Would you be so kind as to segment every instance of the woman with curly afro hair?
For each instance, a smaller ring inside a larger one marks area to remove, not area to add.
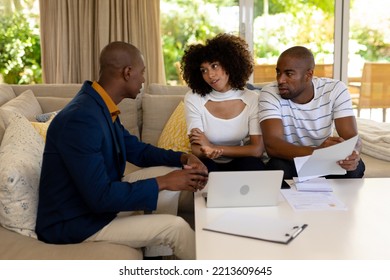
[[[210,171],[264,170],[264,164],[261,157],[264,151],[264,147],[259,122],[258,93],[244,88],[253,70],[253,59],[246,42],[238,36],[227,34],[220,34],[215,37],[206,41],[206,44],[196,44],[188,46],[181,61],[181,67],[183,78],[191,89],[185,96],[187,130],[191,145],[192,153],[201,159]]]

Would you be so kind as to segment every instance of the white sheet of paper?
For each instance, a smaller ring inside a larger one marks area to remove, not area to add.
[[[343,211],[347,210],[347,206],[335,196],[333,192],[300,192],[293,188],[291,189],[282,189],[281,191],[283,195],[295,212],[296,211],[314,211],[329,210],[327,211],[343,210]]]
[[[297,170],[299,181],[303,181],[322,176],[331,175],[329,174],[337,175],[341,175],[346,174],[346,170],[340,167],[337,163],[337,161],[345,159],[348,156],[352,154],[358,138],[358,135],[343,142],[325,148],[314,150],[313,154],[309,156],[299,157],[294,158],[295,165]]]
[[[323,177],[315,178],[311,179],[301,182],[299,180],[296,176],[292,179],[294,180],[294,184],[297,190],[300,191],[312,191],[329,192],[333,191],[331,185],[327,179]]]

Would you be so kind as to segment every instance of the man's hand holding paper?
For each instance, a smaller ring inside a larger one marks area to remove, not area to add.
[[[348,171],[351,171],[356,169],[359,163],[360,157],[360,155],[358,151],[354,150],[352,154],[345,159],[344,160],[340,160],[338,163],[342,168]]]
[[[299,157],[294,158],[295,165],[297,170],[299,181],[302,181],[317,177],[333,174],[345,174],[347,170],[353,170],[357,166],[359,155],[354,149],[359,136],[357,134],[356,136],[344,141],[315,150],[311,156]],[[327,143],[326,145],[331,143]]]
[[[353,150],[352,154],[348,156],[344,159],[343,160],[339,160],[338,163],[342,168],[348,171],[351,171],[356,169],[360,159],[359,148],[360,147],[355,147],[357,148]],[[317,148],[323,148],[335,145],[336,144],[341,143],[345,141],[343,138],[339,137],[329,137]],[[357,141],[356,145],[358,145],[359,141]]]

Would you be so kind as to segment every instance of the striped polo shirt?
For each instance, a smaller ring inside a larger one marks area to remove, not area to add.
[[[284,136],[287,142],[302,146],[318,146],[328,137],[333,135],[334,127],[334,120],[342,117],[354,116],[350,95],[346,86],[343,82],[331,79],[314,77],[312,81],[314,88],[314,98],[309,102],[305,104],[299,104],[280,98],[278,87],[276,81],[264,87],[261,91],[259,99],[259,121],[270,119],[281,119],[284,127]]]

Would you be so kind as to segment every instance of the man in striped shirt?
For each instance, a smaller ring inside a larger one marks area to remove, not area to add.
[[[349,92],[345,84],[340,81],[326,78],[313,77],[315,64],[312,52],[306,48],[299,45],[285,50],[278,59],[276,69],[276,82],[269,84],[261,90],[259,102],[260,123],[266,150],[270,159],[267,164],[267,169],[284,169],[284,179],[290,179],[298,175],[293,161],[294,157],[311,155],[315,149],[327,147],[351,138],[358,134],[356,121]],[[366,167],[360,157],[361,143],[360,138],[352,154],[344,159],[340,159],[338,164],[348,172],[344,175],[335,175],[331,177],[362,178]],[[338,136],[333,136],[335,129]]]

